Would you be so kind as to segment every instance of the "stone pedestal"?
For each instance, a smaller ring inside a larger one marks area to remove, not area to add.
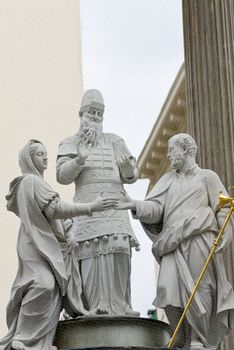
[[[74,320],[60,321],[56,333],[54,344],[60,349],[129,349],[133,350],[146,349],[150,350],[151,349],[167,349],[167,344],[170,338],[170,333],[169,326],[164,322],[152,320],[144,318],[120,317],[101,316],[99,317],[84,317]]]

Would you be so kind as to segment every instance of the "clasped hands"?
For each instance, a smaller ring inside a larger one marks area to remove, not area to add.
[[[114,195],[110,196],[104,196],[104,192],[103,192],[91,203],[91,207],[92,211],[102,211],[110,209],[121,210],[127,210],[129,209],[134,210],[135,208],[135,200],[132,199],[126,192],[122,191],[121,191],[119,196]]]

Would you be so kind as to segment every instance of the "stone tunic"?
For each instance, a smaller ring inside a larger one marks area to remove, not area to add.
[[[131,310],[130,292],[131,254],[131,247],[139,245],[131,227],[127,211],[122,211],[108,210],[108,211],[93,213],[91,217],[85,216],[74,219],[72,230],[79,244],[77,250],[77,257],[81,262],[81,273],[83,281],[83,290],[88,310],[95,312],[101,312],[112,314],[125,314],[127,310]],[[95,147],[89,149],[90,153],[86,160],[84,165],[80,166],[74,159],[77,155],[79,147],[77,143],[79,133],[62,141],[59,147],[57,166],[57,178],[60,183],[68,184],[74,181],[75,185],[75,192],[74,201],[86,203],[94,200],[101,194],[104,196],[122,196],[124,191],[123,184],[129,180],[122,178],[118,167],[118,162],[122,156],[127,156],[135,165],[135,160],[131,155],[122,139],[114,134],[103,134],[101,139]]]

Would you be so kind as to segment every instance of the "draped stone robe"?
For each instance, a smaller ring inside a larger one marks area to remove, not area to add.
[[[218,176],[211,170],[201,169],[196,165],[183,175],[177,172],[168,173],[162,177],[144,201],[137,201],[134,217],[140,219],[144,229],[153,242],[152,251],[160,266],[157,288],[157,294],[153,305],[163,308],[169,305],[180,308],[184,308],[209,254],[213,242],[217,235],[220,225],[226,216],[227,211],[218,209],[218,195],[220,191],[226,192]],[[188,322],[198,335],[205,346],[216,350],[223,337],[230,327],[233,316],[234,302],[233,290],[227,279],[221,254],[216,254],[210,264],[187,315]],[[226,229],[233,230],[231,222]]]
[[[9,330],[8,335],[0,341],[0,350],[10,349],[12,340],[17,340],[23,342],[25,349],[36,350],[49,349],[52,345],[54,335],[59,318],[61,307],[62,295],[65,295],[67,286],[67,276],[63,257],[58,240],[55,235],[49,223],[41,211],[55,198],[57,194],[49,188],[39,176],[31,174],[24,177],[18,186],[15,213],[19,215],[21,222],[17,244],[18,262],[18,271],[11,292],[10,300],[7,307],[7,323]]]
[[[17,243],[18,269],[11,291],[10,299],[7,308],[7,318],[8,334],[0,342],[0,350],[10,350],[13,341],[20,341],[23,345],[25,350],[48,350],[52,349],[53,340],[62,306],[62,300],[64,300],[67,312],[86,313],[81,298],[81,280],[79,272],[79,267],[72,248],[66,240],[64,226],[62,221],[53,219],[56,208],[59,201],[61,210],[67,204],[60,200],[59,196],[43,179],[32,162],[29,152],[31,143],[35,140],[30,140],[19,153],[19,162],[22,174],[11,182],[9,192],[7,196],[7,209],[17,215],[21,221]],[[77,210],[77,214],[84,214],[87,210],[81,204]]]

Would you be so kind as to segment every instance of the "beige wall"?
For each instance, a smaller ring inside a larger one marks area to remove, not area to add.
[[[73,190],[72,185],[67,192],[65,186],[59,186],[55,180],[55,161],[58,142],[65,137],[73,133],[78,127],[78,108],[83,87],[82,83],[80,37],[79,12],[79,0],[0,0],[0,7],[0,111],[1,119],[0,142],[1,155],[0,160],[0,222],[1,226],[0,245],[0,337],[6,334],[5,315],[5,310],[10,291],[10,287],[15,275],[17,267],[16,249],[19,221],[15,215],[6,211],[4,197],[8,190],[9,183],[19,172],[17,155],[20,148],[31,138],[37,138],[43,141],[48,148],[49,160],[49,168],[45,177],[51,185],[67,198],[71,197]]]

